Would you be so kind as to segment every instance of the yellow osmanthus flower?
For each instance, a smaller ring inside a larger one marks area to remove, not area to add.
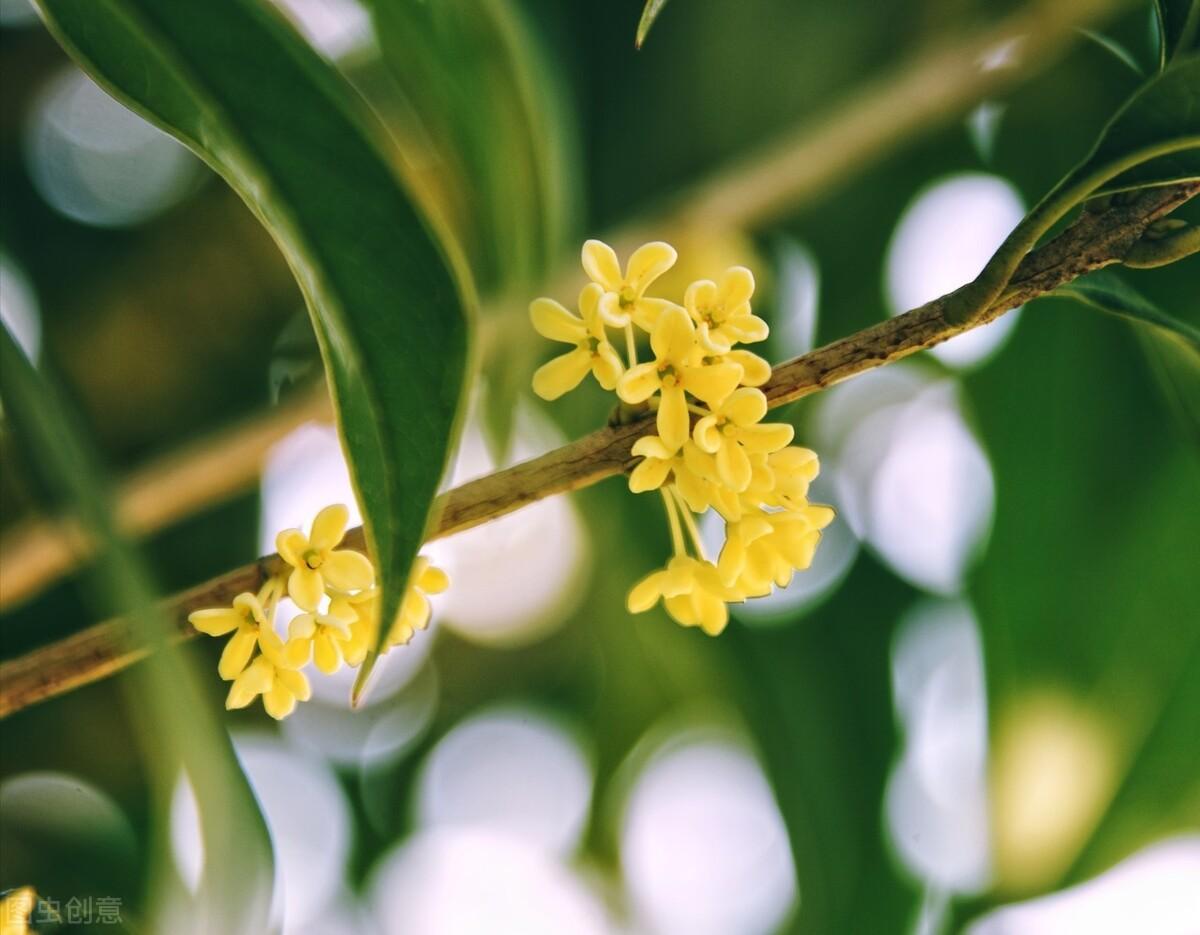
[[[357,615],[346,600],[331,601],[329,610],[323,613],[306,612],[293,618],[288,629],[289,640],[286,646],[286,659],[296,668],[300,668],[312,661],[318,670],[326,674],[332,674],[340,668],[344,660],[342,645],[351,639],[351,626],[357,619]]]
[[[767,401],[761,390],[745,387],[737,390],[708,414],[700,418],[693,429],[693,439],[699,449],[715,456],[716,468],[722,484],[739,494],[750,486],[753,471],[749,453],[768,454],[786,447],[794,436],[793,426],[783,423],[759,424],[767,411]]]
[[[346,506],[338,504],[322,509],[315,518],[308,536],[298,529],[287,529],[278,534],[276,543],[280,556],[292,569],[288,581],[288,595],[302,610],[316,611],[328,587],[341,591],[354,591],[370,587],[374,581],[374,569],[366,556],[354,551],[336,549],[345,535],[349,514]]]
[[[599,240],[588,240],[582,248],[582,265],[589,278],[604,290],[598,306],[607,323],[615,327],[627,327],[631,321],[647,332],[652,329],[662,311],[675,305],[667,300],[645,296],[646,290],[660,276],[674,265],[678,255],[672,246],[661,242],[648,243],[640,247],[632,254],[624,272],[614,249]]]
[[[232,683],[225,703],[228,709],[244,708],[261,695],[265,709],[270,716],[278,720],[290,715],[298,701],[307,701],[311,696],[311,688],[305,675],[287,659],[286,646],[272,630],[262,630],[259,640],[261,652]]]
[[[770,332],[767,323],[752,313],[750,303],[755,287],[753,273],[744,267],[733,267],[726,271],[719,283],[703,280],[692,283],[684,295],[684,305],[697,327],[699,343],[710,353],[716,355],[727,354],[737,343],[751,343],[765,340]]]
[[[599,312],[599,304],[604,292],[600,285],[590,282],[581,292],[578,302],[580,316],[575,315],[551,298],[540,298],[531,303],[530,315],[534,328],[545,338],[577,346],[574,350],[553,359],[539,368],[533,376],[533,390],[545,400],[554,400],[575,387],[591,372],[603,389],[613,390],[624,369],[621,359],[607,337],[604,319]]]
[[[583,265],[593,283],[583,291],[578,318],[547,298],[538,300],[530,308],[536,329],[545,336],[577,345],[574,350],[544,366],[534,378],[535,392],[552,399],[579,383],[591,370],[606,389],[613,383],[622,402],[655,412],[657,434],[638,438],[630,452],[638,460],[627,482],[632,493],[658,490],[665,504],[673,545],[673,558],[636,584],[628,596],[629,611],[640,614],[660,602],[678,623],[715,635],[727,625],[729,603],[769,594],[773,587],[786,587],[795,571],[809,567],[822,530],[833,518],[832,509],[808,503],[809,485],[819,471],[818,457],[808,449],[790,446],[795,430],[788,424],[763,423],[769,404],[761,389],[772,377],[769,362],[738,345],[766,339],[768,324],[751,311],[755,276],[745,267],[733,266],[716,280],[700,279],[687,288],[681,304],[645,295],[647,287],[676,261],[675,250],[662,243],[647,244],[634,252],[625,271],[609,246],[590,240],[583,249]],[[726,522],[726,539],[716,564],[708,560],[694,516],[713,508]],[[427,619],[427,604],[408,595],[396,629],[405,640]],[[605,337],[605,326],[625,328],[625,361]],[[634,329],[649,333],[652,361],[638,362]]]
[[[651,435],[637,439],[630,454],[643,459],[630,474],[628,485],[631,492],[639,493],[662,488],[669,478],[692,512],[702,513],[712,506],[723,513],[728,510],[740,511],[736,495],[713,481],[716,476],[715,462],[712,456],[702,451],[689,438],[678,451],[672,452],[658,436]]]
[[[409,585],[383,647],[383,651],[410,642],[416,631],[426,629],[431,618],[432,608],[427,596],[444,592],[450,586],[449,578],[443,570],[432,565],[425,556],[418,556],[410,575]],[[358,614],[359,621],[350,627],[350,638],[341,645],[347,661],[356,666],[364,657],[378,625],[378,589],[371,589],[349,599]]]
[[[303,669],[312,663],[320,673],[333,674],[343,665],[361,666],[377,635],[379,590],[374,586],[375,570],[364,554],[336,548],[344,536],[349,513],[345,506],[335,505],[321,510],[314,520],[310,537],[295,529],[284,530],[277,538],[281,556],[291,567],[290,573],[270,576],[257,594],[239,593],[230,607],[196,610],[188,618],[198,631],[215,636],[232,635],[222,654],[218,669],[222,678],[232,682],[226,701],[227,708],[245,708],[261,695],[266,713],[279,720],[289,715],[298,703],[311,698],[311,688]],[[414,630],[427,628],[431,615],[427,596],[447,589],[448,577],[422,557],[417,560],[395,624],[384,649],[410,640]],[[288,621],[286,642],[275,630],[275,616],[285,592],[304,610]]]
[[[654,361],[636,365],[627,370],[618,383],[617,392],[621,399],[630,404],[642,403],[656,394],[660,394],[657,417],[658,436],[671,451],[678,450],[689,435],[690,421],[686,392],[711,406],[719,405],[737,386],[743,374],[742,366],[725,362],[703,364],[703,354],[697,343],[694,323],[681,308],[671,307],[661,314],[651,334],[651,347],[655,356]]]
[[[35,890],[30,886],[24,886],[4,894],[0,901],[0,935],[27,935],[31,932],[29,925],[37,900]]]
[[[727,530],[727,539],[718,562],[722,582],[748,597],[764,596],[771,592],[772,584],[783,589],[789,584],[795,571],[804,570],[810,566],[820,539],[820,531],[832,521],[834,513],[828,506],[810,505],[800,510],[760,514],[741,520],[736,531]]]
[[[635,585],[628,595],[627,606],[630,613],[639,613],[649,610],[661,599],[670,616],[683,626],[696,626],[713,637],[723,631],[728,621],[727,601],[739,598],[722,581],[716,567],[710,563],[684,555],[675,555],[665,568],[652,572]]]
[[[267,581],[258,595],[245,592],[236,596],[230,608],[200,609],[189,614],[189,621],[199,632],[216,637],[233,633],[222,653],[218,666],[219,677],[228,681],[235,679],[245,668],[262,634],[270,630],[275,603],[282,589],[282,582],[274,578]]]

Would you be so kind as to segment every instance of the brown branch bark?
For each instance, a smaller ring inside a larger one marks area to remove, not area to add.
[[[933,346],[994,318],[1087,272],[1120,261],[1141,236],[1147,225],[1200,193],[1200,181],[1150,189],[1099,212],[1084,211],[1062,234],[1026,256],[1000,300],[980,319],[968,325],[951,325],[942,317],[949,295],[777,366],[764,390],[773,408],[814,393],[846,379]],[[430,539],[447,536],[512,512],[545,497],[582,488],[628,469],[634,461],[628,453],[637,437],[651,430],[653,422],[644,421],[603,429],[539,457],[453,489],[440,497]],[[118,671],[142,658],[146,651],[131,644],[129,623],[119,619],[97,624],[77,634],[0,665],[0,717]],[[181,640],[195,634],[186,620],[192,610],[229,603],[239,592],[256,590],[268,576],[283,569],[278,555],[270,555],[167,600],[164,604]],[[363,548],[362,530],[354,529],[346,536],[350,547]]]

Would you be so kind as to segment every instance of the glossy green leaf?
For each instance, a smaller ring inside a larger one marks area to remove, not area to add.
[[[157,798],[160,822],[169,820],[165,813],[181,769],[186,772],[196,799],[206,861],[201,890],[190,910],[198,932],[267,932],[273,872],[271,846],[262,817],[224,729],[201,688],[200,677],[181,647],[167,645],[174,626],[159,610],[152,581],[136,549],[123,538],[115,523],[99,465],[58,386],[34,369],[5,326],[0,327],[0,393],[6,417],[33,469],[100,546],[97,570],[92,579],[96,608],[102,615],[126,615],[132,624],[134,644],[151,649],[148,658],[130,673],[131,709],[136,712],[143,736],[143,753]]]
[[[348,85],[268,5],[254,0],[41,0],[50,28],[77,61],[112,92],[191,147],[227,180],[271,232],[298,278],[314,321],[371,550],[383,578],[382,620],[391,620],[398,609],[412,561],[424,537],[429,510],[453,443],[465,369],[468,327],[463,296],[448,259],[393,170],[381,127]]]
[[[481,348],[481,370],[489,376],[480,411],[485,434],[498,462],[506,461],[518,399],[527,392],[539,349],[537,342],[510,339],[518,329],[528,334],[526,308],[532,293],[559,262],[569,234],[567,219],[577,214],[577,146],[561,77],[550,63],[537,34],[513,0],[369,0],[377,37],[390,81],[365,92],[383,113],[397,112],[388,124],[411,160],[427,166],[428,186],[460,239],[481,292],[488,296],[488,338]],[[394,107],[397,90],[408,106]]]
[[[1155,8],[1160,34],[1160,66],[1165,68],[1169,61],[1177,55],[1200,51],[1200,0],[1156,0]]]
[[[438,199],[463,241],[481,291],[492,293],[527,289],[544,275],[564,244],[566,218],[571,207],[569,166],[573,157],[560,81],[555,81],[535,36],[512,0],[369,0],[381,52],[390,73],[418,123],[414,126],[400,117],[392,122],[402,145],[417,149],[425,163],[432,163]]]
[[[1200,178],[1200,55],[1175,61],[1166,71],[1147,82],[1122,107],[1103,130],[1091,153],[1034,207],[1006,239],[976,279],[958,292],[946,314],[949,321],[962,322],[982,313],[1003,292],[1021,260],[1053,226],[1082,201],[1095,196]]]
[[[1069,178],[1067,184],[1077,180],[1098,179],[1097,193],[1113,192],[1200,178],[1200,55],[1175,61],[1163,74],[1150,81],[1125,104],[1108,125],[1090,156]]]
[[[1160,329],[1190,349],[1196,355],[1196,361],[1200,366],[1200,328],[1167,314],[1128,285],[1114,273],[1108,270],[1101,270],[1056,289],[1056,294],[1069,297],[1096,309]]]
[[[635,46],[640,49],[653,25],[666,4],[668,0],[647,0],[638,24],[635,42]]]

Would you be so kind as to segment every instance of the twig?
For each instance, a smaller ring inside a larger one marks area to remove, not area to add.
[[[950,38],[917,52],[897,68],[835,104],[828,113],[789,132],[673,200],[666,210],[609,233],[607,239],[625,251],[638,243],[703,224],[705,229],[749,229],[793,212],[807,200],[884,157],[906,139],[1029,77],[1033,65],[1044,68],[1077,37],[1077,27],[1093,23],[1129,4],[1131,0],[1038,0],[986,28]],[[296,425],[314,416],[294,409],[280,409],[265,414],[246,432],[206,439],[196,450],[205,452],[216,464],[195,484],[196,471],[186,459],[173,456],[145,467],[121,486],[116,501],[119,516],[131,533],[149,533],[248,487],[258,475],[258,466],[267,448]],[[32,521],[0,539],[0,566],[6,570],[0,585],[0,610],[29,598],[90,554],[75,526],[51,521]],[[555,278],[569,290],[578,274],[574,267]],[[1011,46],[1014,61],[987,61],[1007,46]]]
[[[1086,211],[1056,238],[1026,256],[1003,295],[982,318],[961,326],[947,323],[942,312],[952,296],[946,296],[777,366],[764,390],[772,407],[810,395],[838,382],[948,340],[1089,271],[1120,261],[1141,237],[1146,226],[1200,193],[1200,181],[1150,189],[1102,211]],[[634,440],[654,425],[645,420],[622,426],[607,427],[539,457],[453,489],[439,499],[431,540],[465,530],[549,496],[585,487],[630,468],[634,462],[629,453]],[[113,673],[143,657],[144,651],[130,647],[130,626],[121,619],[101,623],[0,666],[0,717]],[[179,639],[194,635],[186,616],[196,608],[228,604],[237,593],[256,590],[268,576],[282,569],[280,557],[272,555],[167,600],[165,607],[177,626]],[[362,529],[354,529],[347,536],[350,547],[363,548]]]

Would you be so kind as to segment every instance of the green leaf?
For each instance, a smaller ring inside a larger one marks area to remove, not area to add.
[[[1109,53],[1119,61],[1128,67],[1139,77],[1144,77],[1143,69],[1131,52],[1123,45],[1113,38],[1097,31],[1085,28],[1078,28],[1081,34]]]
[[[1156,0],[1155,8],[1160,34],[1160,68],[1165,68],[1174,56],[1200,51],[1200,0]]]
[[[972,284],[960,289],[946,312],[947,321],[962,322],[982,313],[1001,295],[1023,257],[1060,220],[1079,203],[1094,196],[1200,178],[1200,55],[1174,62],[1166,71],[1150,80],[1121,107],[1102,132],[1091,153],[1054,188],[1020,221]]]
[[[201,891],[191,910],[198,931],[227,932],[267,931],[273,873],[271,848],[266,826],[225,731],[200,687],[199,676],[181,647],[167,645],[174,628],[159,608],[149,574],[136,550],[122,537],[115,522],[100,469],[57,385],[34,369],[5,326],[0,328],[0,391],[6,419],[11,421],[34,470],[75,515],[99,546],[98,568],[92,579],[96,603],[103,614],[124,614],[131,621],[134,646],[150,649],[149,657],[132,671],[126,684],[132,691],[130,706],[142,731],[143,750],[163,823],[180,768],[186,772],[198,804],[206,861]],[[170,861],[169,855],[159,854],[157,861]]]
[[[1191,350],[1200,366],[1200,329],[1164,312],[1129,286],[1114,273],[1108,270],[1101,270],[1057,288],[1054,294],[1073,298],[1086,305],[1114,315],[1156,327]]]
[[[545,275],[563,245],[571,203],[573,150],[561,80],[552,74],[542,49],[512,0],[368,0],[380,47],[388,70],[419,125],[394,120],[401,143],[423,149],[424,161],[433,163],[441,199],[465,245],[480,289],[486,292],[520,291],[523,295]]]
[[[635,42],[636,48],[641,48],[651,28],[666,4],[668,0],[647,0],[638,24]]]
[[[1105,129],[1089,158],[1069,176],[1064,185],[1097,180],[1088,194],[1108,193],[1200,178],[1200,55],[1174,62],[1166,71],[1143,86],[1117,113]]]
[[[347,84],[268,5],[252,0],[214,0],[162,3],[151,0],[39,0],[49,27],[81,65],[117,96],[192,148],[226,179],[270,231],[298,279],[313,318],[371,550],[382,579],[381,621],[395,618],[412,562],[423,540],[430,508],[454,439],[464,379],[468,332],[464,298],[446,255],[392,169],[382,128]]]

